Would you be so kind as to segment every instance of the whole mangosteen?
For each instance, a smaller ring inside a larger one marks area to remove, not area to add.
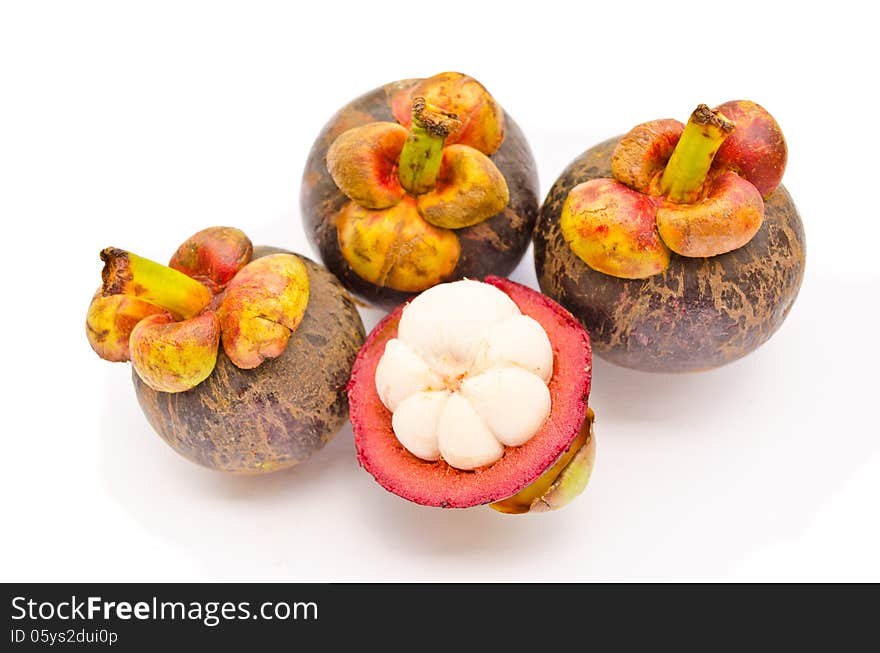
[[[107,361],[131,361],[137,399],[153,429],[176,451],[192,461],[217,470],[248,474],[265,473],[297,465],[332,438],[348,417],[345,387],[365,332],[354,303],[332,274],[317,263],[277,248],[257,247],[238,228],[214,227],[196,233],[177,250],[168,267],[114,247],[103,250],[103,282],[91,303],[87,317],[87,336],[94,350]]]

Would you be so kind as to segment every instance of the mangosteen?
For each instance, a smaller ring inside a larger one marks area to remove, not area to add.
[[[447,72],[425,79],[409,79],[388,84],[363,95],[336,113],[318,136],[309,155],[302,180],[301,207],[307,234],[326,265],[347,287],[372,303],[391,307],[436,284],[465,277],[509,274],[521,259],[529,243],[538,211],[538,181],[534,159],[519,127],[479,82],[461,73]]]
[[[646,371],[681,372],[713,368],[740,358],[768,340],[788,315],[803,279],[805,260],[804,228],[789,192],[780,184],[787,160],[787,146],[778,123],[762,106],[743,100],[728,102],[713,110],[701,104],[685,125],[669,118],[640,124],[624,136],[605,141],[581,154],[554,183],[542,207],[534,236],[535,267],[541,289],[571,311],[589,331],[597,353],[615,364]]]
[[[591,374],[590,337],[572,315],[542,294],[503,278],[489,277],[484,281],[466,280],[438,284],[392,312],[373,329],[356,360],[348,388],[349,404],[359,462],[384,488],[408,500],[428,506],[462,508],[485,504],[508,514],[561,508],[585,488],[591,472],[595,453],[589,397]]]
[[[150,424],[173,449],[192,461],[217,470],[249,474],[269,472],[297,465],[332,438],[348,418],[345,386],[365,332],[356,307],[333,275],[314,261],[276,248],[254,247],[238,228],[214,227],[196,233],[177,250],[168,267],[114,247],[103,250],[103,284],[93,298],[87,317],[87,336],[94,350],[107,361],[131,361],[136,396]]]

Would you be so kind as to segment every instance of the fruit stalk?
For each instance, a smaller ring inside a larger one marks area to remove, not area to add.
[[[718,149],[727,137],[735,129],[735,124],[718,111],[714,111],[704,104],[700,104],[692,114],[665,168],[660,181],[661,190],[671,201],[679,203],[691,203],[699,199],[708,173]]]
[[[412,104],[412,121],[407,138],[400,155],[398,173],[398,178],[401,184],[408,192],[417,195],[430,191],[435,185],[441,164],[443,148],[447,137],[461,126],[461,122],[455,114],[448,113],[432,105],[427,104],[423,97],[416,97]]]
[[[109,247],[101,251],[100,256],[104,264],[102,275],[102,294],[106,296],[123,294],[136,297],[151,304],[161,307],[180,319],[188,319],[200,313],[211,302],[211,294],[207,287],[183,273],[150,260],[114,247]]]

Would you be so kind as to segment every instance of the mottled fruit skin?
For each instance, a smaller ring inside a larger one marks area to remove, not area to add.
[[[661,372],[685,372],[713,368],[740,358],[765,342],[781,325],[794,302],[803,278],[805,262],[805,238],[802,222],[788,192],[781,185],[765,199],[765,217],[760,229],[748,244],[729,253],[709,258],[684,258],[673,253],[666,272],[644,279],[621,279],[590,269],[570,248],[561,234],[560,213],[571,188],[587,180],[611,176],[611,156],[620,137],[599,144],[579,156],[553,185],[543,205],[534,235],[536,272],[541,289],[571,311],[588,328],[595,352],[617,365],[641,370]]]
[[[174,394],[155,391],[132,374],[138,400],[150,424],[169,445],[187,459],[213,469],[244,474],[266,473],[293,466],[304,460],[330,440],[346,421],[348,410],[345,388],[356,356],[366,334],[355,305],[333,275],[321,266],[300,256],[307,269],[310,287],[309,301],[304,317],[280,357],[267,360],[254,370],[240,369],[220,350],[214,371],[204,382],[190,390]],[[259,246],[254,251],[254,259],[284,250]]]
[[[394,306],[412,297],[414,293],[402,292],[370,283],[354,273],[341,254],[337,234],[336,222],[340,211],[349,200],[337,187],[327,170],[326,153],[333,141],[346,130],[377,121],[395,121],[388,100],[399,91],[414,86],[419,80],[412,79],[393,83],[376,89],[358,98],[335,114],[316,139],[308,158],[303,175],[300,201],[306,232],[325,265],[342,281],[343,285],[372,303],[388,307]],[[505,135],[501,147],[490,157],[506,180],[511,200],[502,212],[476,225],[455,231],[462,251],[453,272],[441,281],[449,281],[465,277],[479,278],[491,274],[506,275],[513,271],[527,248],[538,213],[538,180],[535,162],[522,132],[510,116],[505,114]]]

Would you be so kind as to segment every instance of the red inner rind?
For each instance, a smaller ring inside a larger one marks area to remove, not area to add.
[[[503,458],[492,465],[472,472],[454,469],[443,461],[433,462],[424,461],[412,455],[399,442],[392,431],[391,414],[379,399],[375,384],[375,371],[388,340],[396,337],[403,306],[398,307],[374,328],[357,357],[348,387],[351,420],[360,464],[387,490],[420,504],[443,507],[466,507],[493,502],[513,495],[534,481],[564,453],[577,436],[586,414],[591,378],[591,352],[588,334],[569,312],[544,295],[507,279],[489,276],[485,281],[508,294],[522,312],[539,322],[549,337],[554,353],[554,370],[549,385],[552,404],[551,412],[543,427],[530,441],[519,447],[507,447]]]

